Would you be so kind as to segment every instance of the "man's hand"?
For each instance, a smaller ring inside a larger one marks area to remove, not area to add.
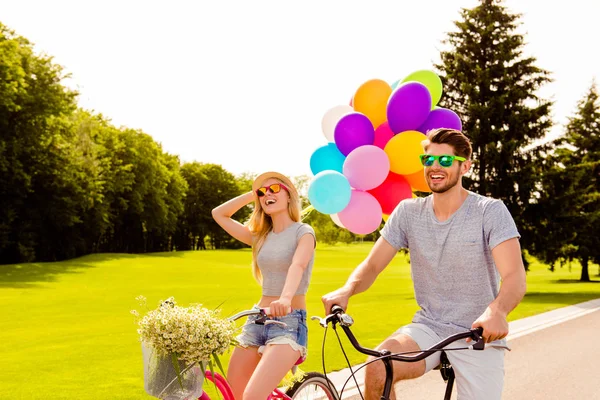
[[[326,314],[330,314],[333,305],[338,305],[346,310],[351,294],[349,288],[343,287],[322,296],[322,301],[324,305]]]
[[[291,312],[291,301],[283,298],[279,298],[279,299],[270,303],[269,307],[270,315],[275,317],[279,317],[284,316]]]
[[[483,337],[486,344],[506,337],[509,331],[509,326],[507,320],[507,315],[497,311],[494,311],[488,307],[484,313],[472,324],[472,328],[483,327]],[[472,341],[468,337],[467,342]]]

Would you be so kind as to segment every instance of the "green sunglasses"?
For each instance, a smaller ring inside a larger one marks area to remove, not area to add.
[[[435,155],[421,154],[420,157],[421,163],[426,167],[432,166],[436,159],[441,167],[447,168],[451,166],[455,160],[462,161],[466,161],[466,158],[458,156],[452,155]]]

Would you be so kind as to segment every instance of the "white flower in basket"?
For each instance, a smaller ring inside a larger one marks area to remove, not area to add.
[[[179,307],[175,301],[172,297],[161,302],[158,308],[150,311],[138,321],[144,364],[144,376],[145,392],[160,399],[177,400],[198,398],[202,393],[204,373],[207,367],[214,373],[213,366],[215,363],[225,376],[219,357],[235,343],[235,323],[218,316],[218,311],[206,309],[200,305],[192,305],[188,307]],[[142,296],[137,300],[146,301]],[[139,316],[134,309],[133,314]]]

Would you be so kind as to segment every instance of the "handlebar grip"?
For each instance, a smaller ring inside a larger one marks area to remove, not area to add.
[[[336,304],[334,304],[331,309],[331,313],[344,313],[344,309],[340,306]]]
[[[271,315],[270,311],[270,307],[264,307],[266,308],[262,308],[262,311],[267,315]],[[292,307],[289,307],[287,311],[288,313],[288,314],[292,312]]]
[[[475,333],[476,333],[480,336],[484,335],[483,334],[483,329],[482,327],[478,327],[474,329]]]

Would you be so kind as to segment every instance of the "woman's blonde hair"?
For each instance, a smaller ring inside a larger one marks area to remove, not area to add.
[[[254,203],[254,209],[247,224],[253,237],[252,254],[252,272],[254,277],[259,284],[262,284],[262,275],[257,260],[259,252],[263,245],[267,235],[272,229],[272,218],[264,212],[257,196]],[[261,176],[260,184],[268,179],[275,179],[285,185],[289,190],[288,194],[290,199],[288,206],[288,213],[291,219],[295,222],[300,222],[301,218],[301,209],[300,198],[294,186],[290,180],[279,174],[275,176],[271,175]]]

